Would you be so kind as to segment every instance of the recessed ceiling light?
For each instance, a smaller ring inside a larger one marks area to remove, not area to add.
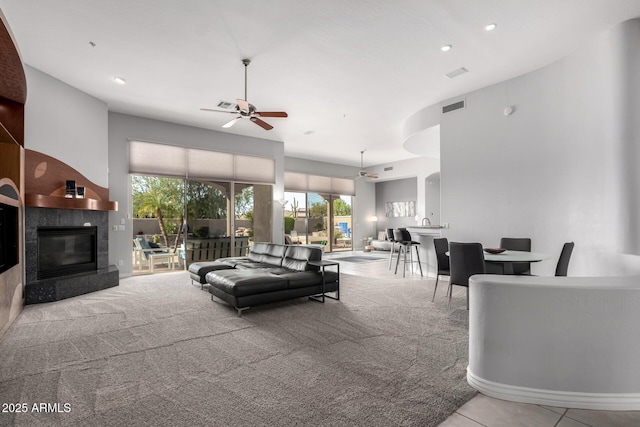
[[[310,135],[314,133],[315,132],[311,130],[307,130],[309,131],[304,132],[304,135]]]
[[[491,31],[494,30],[497,26],[497,24],[493,23],[487,25],[483,28],[487,31]]]
[[[124,78],[120,77],[114,77],[113,79],[116,83],[124,85],[125,83],[126,85],[126,80]]]
[[[452,45],[445,45],[440,48],[442,50],[440,51],[446,52],[452,49]]]

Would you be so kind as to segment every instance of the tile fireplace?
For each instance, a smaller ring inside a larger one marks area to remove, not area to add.
[[[26,304],[55,301],[111,287],[119,285],[119,273],[116,267],[108,264],[108,213],[103,211],[41,208],[27,207],[25,219],[25,249],[26,273],[25,300]]]

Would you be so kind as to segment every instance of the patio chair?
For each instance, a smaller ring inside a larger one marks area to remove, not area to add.
[[[172,270],[174,267],[174,253],[166,248],[153,248],[150,243],[144,237],[138,237],[133,239],[134,245],[136,263],[139,269],[142,270],[142,257],[148,262],[149,270],[152,274],[153,272],[155,263],[158,261],[167,263]]]

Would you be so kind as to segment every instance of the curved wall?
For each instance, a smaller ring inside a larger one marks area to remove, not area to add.
[[[506,400],[563,407],[606,410],[640,410],[640,370],[636,367],[640,356],[640,341],[637,326],[640,322],[640,277],[536,277],[477,275],[470,278],[469,353],[468,382],[484,394]]]

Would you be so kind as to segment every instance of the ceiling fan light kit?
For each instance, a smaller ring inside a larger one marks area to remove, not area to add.
[[[243,59],[242,62],[245,68],[245,95],[244,99],[238,99],[236,104],[225,101],[220,101],[217,105],[218,108],[225,109],[227,111],[204,108],[199,109],[202,111],[224,113],[237,115],[237,117],[226,123],[221,127],[226,128],[230,128],[243,118],[247,118],[254,123],[266,130],[270,130],[274,127],[259,118],[261,117],[280,118],[285,118],[289,115],[283,111],[257,111],[256,107],[248,102],[247,93],[247,66],[251,63],[250,59]]]

